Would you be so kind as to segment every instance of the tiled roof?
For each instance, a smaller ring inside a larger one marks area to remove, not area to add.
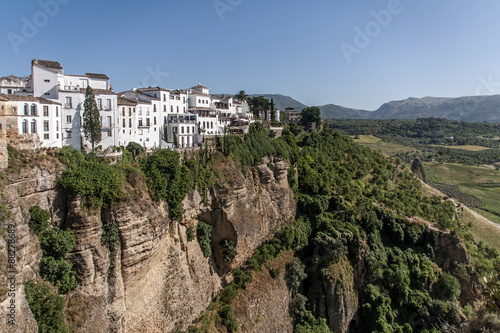
[[[41,97],[37,97],[38,101],[42,104],[49,104],[58,105],[62,105],[62,104],[55,101],[49,100]]]
[[[94,73],[85,73],[85,76],[92,79],[104,79],[109,80],[109,78],[106,74]]]
[[[39,100],[32,96],[11,95],[4,94],[0,94],[0,98],[5,101],[24,101],[39,102],[37,101]]]
[[[159,100],[161,99],[155,97],[144,94],[138,91],[131,90],[129,91],[125,91],[117,94],[123,97],[123,94],[128,93],[134,93],[138,95],[139,96],[143,96],[149,98],[147,99],[156,100],[160,101]]]
[[[199,84],[199,85],[192,87],[190,88],[194,89],[197,88],[201,88],[210,89],[207,87],[203,86]]]
[[[12,75],[11,75],[4,77],[0,77],[0,81],[4,81],[3,80],[14,82],[27,81],[27,78],[23,78]]]
[[[136,101],[122,97],[118,96],[117,99],[117,105],[135,106],[138,104],[137,101]]]
[[[161,87],[150,87],[146,88],[142,88],[136,89],[139,91],[164,91],[169,92],[169,90]]]
[[[32,62],[32,64],[36,64],[41,66],[53,69],[61,69],[62,71],[63,67],[56,61],[42,60],[38,59],[34,59]]]
[[[102,95],[117,95],[112,90],[98,89],[93,89],[94,96],[95,95],[97,94]],[[80,90],[81,93],[85,93],[86,91],[86,89],[82,88]]]

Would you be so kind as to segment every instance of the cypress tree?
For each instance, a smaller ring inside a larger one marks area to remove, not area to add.
[[[94,152],[95,143],[100,142],[102,138],[100,118],[100,114],[99,111],[92,88],[89,86],[87,86],[84,104],[83,123],[83,130],[85,139],[90,141],[92,145],[92,152]]]

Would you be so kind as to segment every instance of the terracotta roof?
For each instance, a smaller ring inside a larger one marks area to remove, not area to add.
[[[41,97],[37,97],[38,101],[42,104],[49,104],[58,105],[62,105],[62,104],[55,101],[49,100]]]
[[[155,98],[155,97],[144,94],[136,90],[137,91],[132,90],[128,91],[125,91],[117,94],[123,97],[122,95],[126,93],[134,93],[140,96],[143,96],[148,98],[152,100],[160,100],[159,98]]]
[[[210,89],[208,87],[204,86],[199,84],[199,85],[192,87],[191,86],[192,89],[197,88],[201,88]]]
[[[138,104],[137,101],[136,101],[122,97],[118,96],[117,99],[117,105],[123,105],[132,106],[136,106]]]
[[[14,95],[0,94],[0,98],[5,101],[25,101],[38,102],[38,99],[34,98],[36,97],[30,96]]]
[[[62,70],[64,68],[56,61],[42,60],[38,59],[34,59],[32,62],[32,64],[36,64],[44,67],[54,69],[58,69]]]
[[[139,91],[164,91],[169,92],[169,90],[161,87],[150,87],[146,88],[142,88],[136,89]]]
[[[112,90],[98,89],[93,89],[93,91],[94,95],[98,94],[103,95],[117,95]],[[85,93],[86,91],[86,89],[82,88],[80,90],[81,93]]]
[[[106,74],[94,73],[85,73],[85,76],[89,77],[87,78],[98,79],[104,79],[109,80],[109,78]]]
[[[24,78],[15,76],[13,75],[8,75],[10,76],[0,77],[0,81],[4,81],[2,80],[17,82],[24,81],[28,81],[28,78]]]

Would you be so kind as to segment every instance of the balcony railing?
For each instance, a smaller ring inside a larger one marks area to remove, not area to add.
[[[72,104],[65,104],[64,107],[66,109],[72,109],[72,107],[73,109]]]

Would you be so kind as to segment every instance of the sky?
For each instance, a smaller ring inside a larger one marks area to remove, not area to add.
[[[211,88],[211,93],[236,93],[242,89],[249,94],[277,93],[289,96],[307,105],[322,105],[331,103],[357,109],[374,110],[386,102],[424,96],[449,97],[500,94],[500,18],[500,2],[496,0],[459,1],[455,0],[311,0],[307,1],[287,0],[142,0],[101,1],[91,0],[0,0],[0,77],[10,75],[29,76],[31,59],[58,60],[67,74],[104,73],[109,76],[115,93],[137,87],[160,86],[170,89],[184,89],[200,83]]]

